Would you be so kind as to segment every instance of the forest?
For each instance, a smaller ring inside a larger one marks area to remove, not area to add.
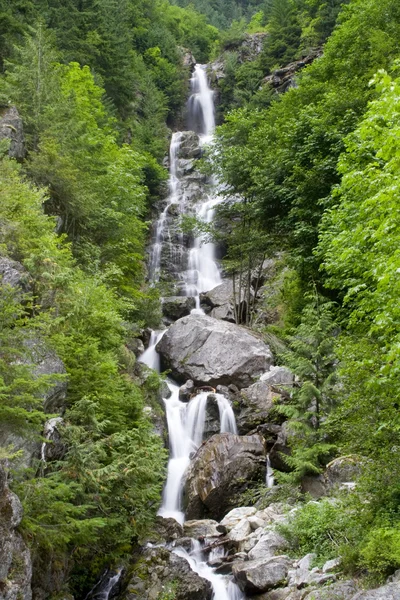
[[[128,563],[154,525],[166,475],[167,452],[144,407],[158,411],[163,379],[153,371],[140,380],[135,370],[135,350],[147,329],[160,329],[163,286],[148,284],[148,246],[158,201],[165,196],[168,177],[165,160],[172,132],[183,129],[193,57],[197,63],[222,65],[223,77],[208,71],[217,96],[218,125],[214,142],[201,159],[203,173],[215,173],[224,190],[224,201],[217,207],[216,225],[207,227],[205,234],[223,249],[223,270],[240,287],[271,258],[277,270],[271,293],[261,301],[278,316],[271,322],[249,312],[241,323],[270,343],[278,364],[290,368],[300,383],[276,411],[287,420],[290,445],[285,471],[276,472],[276,501],[298,498],[300,507],[284,532],[296,557],[313,551],[320,562],[340,555],[343,574],[377,586],[400,569],[400,176],[400,3],[389,0],[0,0],[0,116],[15,106],[23,122],[24,148],[13,154],[9,135],[0,134],[0,266],[20,264],[23,284],[0,284],[0,464],[25,509],[20,531],[32,554],[34,598],[84,598],[105,568]],[[312,504],[301,498],[300,485],[305,476],[318,476],[337,456],[352,456],[362,467],[355,491]],[[25,448],[44,443],[43,425],[59,411],[43,402],[50,387],[69,381],[63,406],[62,455],[47,463],[37,454],[29,464],[24,459]],[[57,374],[36,374],[34,349],[42,345],[60,358],[66,370]],[[269,83],[284,67],[304,61],[288,89],[280,93]],[[259,484],[248,489],[246,501],[268,506],[270,490]],[[242,49],[248,38],[262,40],[260,51],[243,58]]]

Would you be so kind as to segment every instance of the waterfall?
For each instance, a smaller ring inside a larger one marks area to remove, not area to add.
[[[178,154],[181,141],[181,132],[177,132],[172,135],[169,154],[170,164],[170,172],[168,185],[169,187],[169,195],[167,199],[167,203],[156,222],[154,240],[152,245],[149,266],[149,278],[152,283],[158,283],[160,276],[161,254],[163,242],[169,236],[169,232],[166,226],[167,222],[167,216],[170,209],[171,205],[178,203],[180,198],[180,192],[179,179],[177,174]]]
[[[158,514],[166,518],[172,517],[182,524],[184,520],[184,513],[182,507],[183,480],[186,470],[190,463],[190,455],[197,450],[203,440],[207,400],[210,392],[202,392],[198,394],[188,403],[180,402],[179,397],[179,387],[169,380],[168,385],[172,393],[171,397],[165,400],[169,437],[170,453],[168,468],[167,480],[164,491],[162,504]],[[215,394],[219,408],[220,420],[220,431],[236,433],[236,424],[234,414],[229,401],[220,394]]]
[[[191,94],[188,103],[188,116],[189,128],[204,136],[208,137],[213,134],[215,127],[213,92],[208,85],[206,70],[204,65],[196,65],[191,80]]]
[[[86,597],[85,600],[109,600],[110,596],[114,590],[118,583],[121,577],[123,569],[119,568],[116,573],[111,572],[107,569],[103,574],[99,581],[95,585]]]
[[[269,454],[267,454],[266,465],[266,483],[268,488],[272,488],[274,485],[275,480],[272,467],[271,468],[271,463],[270,459]]]
[[[171,517],[183,524],[184,516],[182,501],[184,477],[192,455],[202,443],[205,426],[208,392],[200,392],[187,403],[179,401],[179,386],[168,378],[167,383],[171,393],[170,397],[164,400],[168,427],[170,455],[168,464],[167,477],[161,506],[158,514],[166,518]],[[188,269],[180,274],[185,295],[194,297],[196,301],[196,310],[200,311],[200,294],[213,288],[221,283],[221,275],[216,260],[216,249],[214,244],[207,241],[202,235],[195,239],[188,258]],[[150,258],[150,279],[152,283],[158,283],[160,277],[162,248],[164,243],[171,242],[167,222],[168,213],[174,203],[178,205],[181,213],[185,208],[185,197],[179,176],[179,150],[184,134],[179,132],[172,136],[170,152],[170,165],[169,194],[166,205],[156,223]],[[191,93],[188,103],[188,116],[191,128],[200,134],[201,145],[211,143],[215,126],[213,93],[208,84],[205,66],[196,65],[191,82]],[[173,551],[187,560],[192,570],[212,583],[214,593],[213,600],[240,600],[244,597],[237,586],[222,575],[216,575],[211,567],[207,564],[199,542],[192,539],[192,549],[190,553],[180,547]],[[237,433],[235,417],[229,400],[220,394],[213,394],[218,405],[221,432]],[[217,195],[209,195],[198,202],[194,208],[197,218],[206,223],[211,223],[214,217],[215,208],[223,199]],[[165,331],[153,331],[147,349],[138,360],[159,372],[161,363],[155,347]]]
[[[186,559],[192,570],[200,576],[209,581],[212,585],[214,594],[213,599],[216,600],[240,600],[244,599],[244,595],[240,591],[238,587],[230,581],[226,587],[224,576],[216,575],[213,571],[207,564],[202,552],[202,545],[196,540],[192,540],[192,547],[190,553],[181,547],[173,551],[179,556]]]
[[[200,294],[210,290],[219,285],[222,281],[219,269],[216,260],[216,248],[214,243],[205,241],[204,235],[200,235],[195,240],[189,254],[189,261],[188,276],[186,282],[186,295],[195,297],[196,303],[196,311],[200,312]],[[202,145],[212,143],[215,126],[213,93],[208,84],[205,67],[201,65],[196,65],[191,82],[191,93],[188,104],[188,122],[196,124]],[[199,221],[209,224],[213,221],[216,206],[222,202],[223,198],[218,195],[209,195],[206,200],[199,203],[196,207],[196,215]],[[212,181],[215,191],[216,183]]]
[[[154,370],[159,373],[160,371],[160,359],[159,355],[156,350],[156,345],[161,339],[166,330],[152,331],[148,347],[145,351],[139,358],[139,362],[143,363]]]

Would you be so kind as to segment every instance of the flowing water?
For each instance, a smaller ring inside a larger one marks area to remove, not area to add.
[[[86,597],[85,600],[109,600],[110,596],[112,596],[122,575],[122,567],[115,572],[107,570],[105,571],[100,579]]]
[[[274,475],[273,468],[272,470],[269,454],[267,454],[266,465],[266,483],[268,488],[272,488],[274,485],[275,480]]]
[[[164,399],[168,426],[170,454],[166,482],[159,514],[166,518],[171,517],[183,524],[184,518],[182,498],[185,473],[190,463],[190,457],[202,445],[209,392],[199,392],[187,404],[179,400],[179,386],[171,380],[166,380],[171,393],[169,398]],[[216,260],[216,246],[201,235],[195,239],[189,251],[188,268],[179,274],[185,294],[195,298],[196,306],[195,311],[202,312],[200,308],[200,294],[212,289],[221,283],[221,276]],[[185,198],[178,173],[179,159],[179,148],[182,141],[182,133],[178,132],[172,136],[170,152],[170,165],[169,194],[166,206],[156,223],[150,258],[150,278],[153,283],[158,282],[160,277],[161,256],[164,243],[171,243],[167,216],[172,204],[178,204],[181,212],[185,210]],[[215,126],[214,113],[213,93],[208,84],[204,66],[196,65],[191,82],[191,93],[188,104],[189,120],[190,125],[200,136],[201,145],[211,143]],[[192,539],[192,549],[189,553],[181,547],[173,551],[187,560],[194,571],[212,583],[214,593],[213,600],[241,600],[243,596],[239,589],[232,581],[221,575],[216,575],[213,570],[207,563],[200,543]],[[219,408],[220,431],[237,433],[235,417],[229,400],[220,394],[214,394]],[[206,223],[212,223],[216,205],[222,201],[218,195],[205,195],[194,207],[198,219]],[[153,331],[148,348],[138,360],[159,372],[160,368],[160,358],[155,348],[165,331]],[[211,554],[209,561],[216,557]]]

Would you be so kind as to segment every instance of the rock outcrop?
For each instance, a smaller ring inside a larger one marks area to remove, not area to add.
[[[281,396],[267,383],[260,380],[249,387],[241,390],[238,400],[240,411],[237,416],[237,423],[238,429],[241,434],[247,433],[254,429],[259,425],[271,422],[274,415],[274,406]],[[278,417],[275,413],[275,419]]]
[[[183,296],[175,296],[171,297],[167,297],[163,298],[162,303],[162,311],[163,315],[167,320],[169,322],[173,322],[181,318],[190,314],[191,310],[195,308],[195,299],[191,297]]]
[[[0,465],[0,600],[31,600],[32,596],[31,586],[32,568],[30,553],[17,528],[21,521],[23,513],[21,504],[18,498],[8,487],[6,471]]]
[[[234,323],[236,322],[235,314],[237,317],[237,322],[244,322],[250,308],[248,305],[248,296],[242,288],[240,295],[238,290],[234,293],[232,280],[226,280],[211,290],[200,295],[201,307],[212,317]],[[254,293],[252,289],[250,291],[250,302],[253,302]]]
[[[313,50],[306,56],[274,71],[263,80],[264,85],[268,85],[276,90],[277,92],[282,93],[286,91],[294,85],[294,80],[296,73],[303,69],[321,56],[323,52],[321,48],[317,48]]]
[[[234,384],[240,388],[246,387],[252,384],[255,379],[268,369],[272,362],[272,355],[269,347],[254,335],[244,328],[203,315],[193,314],[177,321],[170,327],[157,346],[157,350],[161,353],[163,369],[171,369],[173,375],[179,382],[190,378],[198,385],[208,385],[213,386]]]
[[[9,148],[8,153],[10,157],[20,161],[24,159],[26,154],[25,143],[22,120],[15,106],[12,106],[7,109],[3,110],[0,120],[0,140],[6,139],[9,140]]]
[[[27,293],[31,291],[30,281],[31,279],[29,274],[23,266],[22,264],[7,257],[1,256],[0,259],[0,284],[10,286],[23,293]]]
[[[259,435],[245,436],[238,436],[234,434],[223,433],[214,436],[201,445],[190,465],[187,475],[184,497],[187,519],[200,519],[204,517],[208,517],[219,520],[234,506],[235,497],[247,487],[250,481],[265,480],[265,450],[263,438]]]
[[[174,592],[173,597],[177,600],[212,600],[212,587],[210,583],[192,571],[187,561],[183,558],[171,552],[165,548],[155,548],[146,550],[143,558],[135,565],[133,573],[124,596],[125,600],[155,600],[168,591]]]

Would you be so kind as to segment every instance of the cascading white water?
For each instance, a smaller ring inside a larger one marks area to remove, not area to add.
[[[194,297],[196,302],[196,311],[200,312],[200,294],[210,290],[219,285],[222,281],[219,269],[216,260],[216,248],[214,243],[206,241],[204,235],[200,235],[195,239],[189,255],[188,273],[186,283],[186,295]],[[198,123],[201,145],[212,143],[215,126],[213,91],[209,88],[205,67],[201,65],[196,65],[191,82],[191,94],[188,105],[189,117],[189,122]],[[206,201],[201,201],[196,207],[196,215],[199,220],[207,224],[212,223],[215,212],[215,207],[223,201],[220,195],[208,196]]]
[[[266,483],[268,488],[272,488],[274,486],[275,480],[272,467],[271,468],[271,463],[270,459],[269,454],[267,454],[266,465]]]
[[[166,330],[152,331],[148,347],[145,351],[139,358],[138,361],[145,364],[159,373],[160,371],[160,357],[156,350],[156,344],[160,341]]]
[[[158,283],[160,276],[161,254],[163,242],[169,235],[168,227],[166,229],[167,217],[171,205],[179,203],[179,180],[177,172],[178,154],[182,136],[181,132],[177,132],[172,135],[169,154],[170,161],[169,191],[169,195],[167,199],[167,204],[157,220],[155,228],[154,241],[151,247],[151,251],[149,265],[149,278],[152,283]]]
[[[182,523],[184,522],[184,514],[182,506],[183,479],[186,470],[190,463],[190,455],[197,450],[203,440],[208,392],[202,392],[198,394],[188,403],[180,402],[179,397],[179,387],[169,380],[168,385],[172,393],[171,397],[165,400],[169,436],[170,454],[167,479],[164,491],[162,504],[158,514],[166,518],[171,517]],[[236,433],[236,424],[234,414],[229,401],[220,394],[215,394],[219,409],[220,423],[220,431]]]
[[[52,435],[58,424],[62,423],[63,421],[62,417],[55,417],[48,420],[45,424],[43,432],[43,437],[48,440],[50,440]],[[46,446],[48,442],[43,442],[41,446],[41,460],[46,463]]]
[[[214,95],[208,84],[205,66],[197,64],[194,69],[191,81],[191,94],[188,103],[188,118],[191,128],[207,138],[213,134],[215,127],[215,114],[213,97]]]
[[[243,600],[244,596],[238,587],[230,581],[226,586],[226,580],[223,576],[215,574],[212,569],[208,566],[204,556],[203,556],[201,544],[196,540],[192,540],[192,547],[190,552],[188,552],[182,548],[175,549],[174,552],[179,556],[186,559],[192,570],[198,574],[201,577],[207,580],[212,584],[214,595],[214,600]]]
[[[85,600],[108,600],[114,589],[117,585],[121,577],[123,571],[120,567],[114,575],[108,571],[105,571],[100,579],[86,597]]]
[[[182,524],[184,520],[182,500],[184,475],[190,463],[190,457],[202,444],[206,415],[208,392],[200,392],[187,403],[179,401],[179,386],[171,380],[166,380],[172,395],[165,401],[169,438],[170,453],[167,476],[162,503],[158,514],[164,517],[172,517]],[[196,297],[196,310],[200,311],[200,293],[211,290],[222,282],[216,259],[216,250],[215,245],[205,240],[203,236],[198,236],[189,252],[189,268],[182,276],[186,295]],[[182,133],[177,133],[172,136],[170,154],[170,173],[169,188],[170,192],[167,203],[156,224],[155,233],[150,262],[150,279],[154,284],[160,279],[162,243],[168,241],[169,235],[167,224],[168,212],[172,204],[181,204],[184,200],[178,175],[178,160],[179,148],[182,141]],[[188,103],[189,120],[197,125],[194,129],[200,134],[201,145],[212,142],[212,135],[215,127],[213,93],[208,85],[205,67],[201,65],[196,65],[191,81],[192,93]],[[200,543],[193,539],[193,547],[190,553],[181,548],[174,551],[188,561],[193,571],[211,582],[214,593],[213,600],[242,600],[244,597],[237,586],[222,575],[216,575],[203,556]],[[229,400],[220,394],[214,394],[218,405],[221,432],[237,433],[235,417]],[[148,348],[138,360],[159,372],[161,363],[155,347],[165,331],[153,331]],[[212,223],[216,205],[223,201],[217,194],[199,202],[195,208],[198,218],[205,223]]]

